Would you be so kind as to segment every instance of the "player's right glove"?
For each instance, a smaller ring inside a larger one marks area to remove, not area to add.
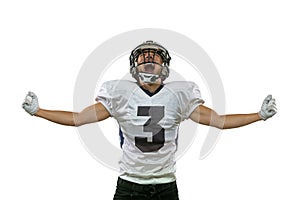
[[[275,100],[276,99],[272,98],[272,95],[268,95],[264,100],[260,111],[258,112],[260,113],[258,113],[261,118],[261,119],[266,120],[271,117],[277,113],[277,110]]]
[[[23,109],[31,115],[33,115],[39,110],[39,106],[38,99],[35,93],[31,92],[27,92],[29,93],[27,94],[22,105]]]

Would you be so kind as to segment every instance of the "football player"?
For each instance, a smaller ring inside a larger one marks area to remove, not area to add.
[[[164,84],[164,80],[169,76],[169,66],[171,58],[167,50],[161,45],[152,41],[146,41],[132,51],[130,57],[130,72],[136,81],[119,80],[106,82],[102,85],[96,98],[96,103],[78,112],[46,110],[39,107],[38,98],[33,92],[29,92],[26,96],[23,107],[29,114],[46,119],[59,124],[73,126],[78,126],[103,120],[112,117],[116,119],[120,127],[121,144],[123,152],[120,162],[120,174],[118,178],[114,200],[153,199],[162,199],[173,200],[178,199],[178,193],[175,174],[175,154],[177,147],[177,139],[179,126],[182,121],[188,119],[200,124],[216,127],[220,129],[226,129],[244,126],[260,120],[265,120],[276,114],[276,106],[275,101],[270,94],[264,100],[258,113],[220,115],[213,110],[205,106],[198,87],[192,82],[179,81]]]

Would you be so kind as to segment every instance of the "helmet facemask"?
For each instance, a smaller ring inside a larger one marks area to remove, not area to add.
[[[171,58],[168,53],[166,49],[160,45],[152,41],[148,41],[136,47],[131,53],[130,58],[130,66],[131,64],[130,72],[135,79],[142,85],[146,83],[149,84],[160,84],[168,77],[169,73],[169,62]]]

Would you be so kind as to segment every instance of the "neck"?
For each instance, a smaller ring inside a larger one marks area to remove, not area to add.
[[[141,85],[142,88],[149,91],[149,92],[153,93],[159,88],[161,84],[145,84]]]

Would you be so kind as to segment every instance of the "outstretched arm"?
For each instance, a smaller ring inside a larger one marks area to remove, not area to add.
[[[218,114],[213,110],[209,108],[202,105],[198,106],[193,112],[190,116],[191,117],[189,118],[198,123],[215,127],[221,129],[226,129],[235,128],[247,125],[260,120],[265,120],[271,117],[275,114],[276,114],[276,107],[275,100],[269,95],[270,96],[266,97],[264,101],[260,111],[258,113],[242,114],[238,114],[220,115]]]
[[[201,124],[206,125],[212,126],[221,129],[226,129],[235,128],[247,125],[254,122],[261,120],[261,119],[258,114],[259,113],[244,114],[240,114],[220,115],[218,114],[213,110],[209,108],[202,105],[198,106],[191,115],[190,118],[194,121]]]
[[[80,112],[60,111],[40,109],[34,115],[62,125],[73,126],[80,126],[82,125],[100,121],[105,119],[109,117],[110,116],[108,112],[105,108],[101,103],[97,103],[95,104],[90,106],[86,108]]]
[[[34,93],[30,92],[29,92],[26,97],[24,102],[22,106],[29,114],[46,119],[53,122],[63,125],[72,126],[78,126],[103,120],[111,116],[110,115],[109,113],[106,109],[101,103],[97,103],[86,108],[80,112],[61,111],[49,110],[39,108],[38,100],[36,95]]]

